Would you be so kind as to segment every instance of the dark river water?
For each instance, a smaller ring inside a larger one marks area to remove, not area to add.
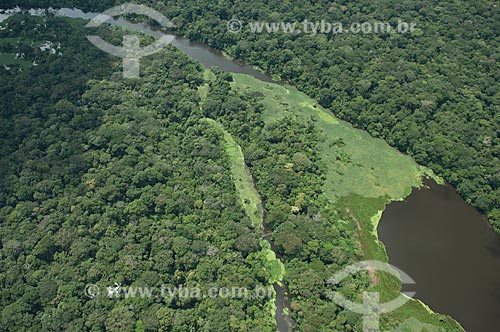
[[[416,297],[427,304],[435,311],[450,315],[462,324],[468,332],[500,332],[500,236],[491,229],[483,216],[470,206],[449,186],[440,186],[431,181],[426,181],[427,188],[414,191],[406,200],[389,204],[382,216],[378,230],[380,240],[385,244],[391,263],[403,270],[415,280]],[[220,52],[212,49],[203,44],[189,41],[176,35],[172,44],[194,59],[208,67],[216,66],[227,72],[248,74],[267,82],[273,82],[271,77],[245,64],[229,60]],[[283,313],[283,308],[290,306],[286,288],[275,285],[277,296],[277,324],[280,332],[289,331],[290,321]],[[137,29],[154,36],[163,34],[140,24],[133,24],[119,19],[115,22]],[[72,17],[93,18],[97,14],[85,13],[71,9],[59,10],[60,15]]]
[[[191,41],[171,33],[163,32],[151,28],[147,25],[141,23],[135,24],[119,18],[109,23],[118,23],[121,25],[127,26],[135,30],[139,30],[149,35],[159,38],[166,35],[175,37],[171,44],[181,51],[202,64],[208,68],[217,67],[226,72],[247,74],[266,82],[281,83],[278,81],[274,81],[271,76],[264,73],[245,63],[231,60],[227,58],[218,50],[213,49],[202,43]],[[98,15],[93,13],[83,13],[81,10],[64,8],[58,10],[58,15],[69,17],[91,19]]]
[[[404,201],[391,203],[384,212],[378,228],[379,237],[386,247],[390,262],[410,275],[415,281],[416,298],[420,299],[435,311],[453,316],[469,332],[493,332],[500,331],[500,235],[496,234],[488,224],[485,218],[461,198],[451,186],[438,186],[435,182],[427,180],[425,184],[429,187],[416,190]]]

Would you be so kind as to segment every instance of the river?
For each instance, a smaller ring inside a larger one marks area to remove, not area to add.
[[[172,45],[203,65],[208,68],[217,67],[226,72],[247,74],[266,82],[280,83],[279,81],[275,81],[269,76],[244,63],[227,59],[220,51],[210,48],[202,43],[190,41],[177,35],[156,30],[143,23],[131,23],[125,20],[119,18],[107,22],[129,27],[134,30],[141,31],[149,35],[159,38],[165,35],[174,37]],[[283,283],[280,284],[276,283],[273,285],[276,295],[275,301],[276,311],[276,321],[279,332],[288,332],[292,330],[295,323],[291,317],[284,312],[286,311],[291,312],[291,303],[287,286]],[[57,10],[57,14],[66,17],[91,19],[98,15],[91,13],[85,13],[80,10],[64,8]],[[272,249],[274,250],[274,244],[268,235],[263,238],[270,243]],[[262,230],[264,234],[268,231],[265,223]]]
[[[439,186],[434,181],[426,180],[424,189],[416,190],[404,201],[391,203],[384,212],[378,228],[379,237],[386,247],[390,262],[410,275],[416,283],[412,290],[416,291],[416,297],[431,307],[434,311],[448,314],[458,321],[469,332],[492,332],[500,330],[500,237],[488,224],[486,218],[463,200],[450,185]]]
[[[390,262],[410,275],[416,282],[414,289],[417,293],[415,297],[427,304],[436,312],[448,314],[461,323],[468,332],[492,332],[500,330],[500,236],[491,229],[484,217],[462,199],[451,186],[439,186],[433,181],[425,180],[426,189],[414,190],[408,198],[401,202],[391,203],[383,213],[378,230],[380,240],[385,244]],[[183,52],[207,67],[215,66],[226,72],[247,74],[266,82],[280,83],[249,65],[227,59],[222,53],[203,44],[170,34],[175,37],[172,44]],[[288,331],[290,323],[283,313],[283,308],[289,306],[289,300],[286,295],[287,289],[275,284],[277,296],[276,302],[277,310],[276,318],[280,332]],[[162,32],[156,31],[143,24],[133,24],[118,18],[114,23],[125,25],[156,37],[161,36]],[[57,14],[63,16],[89,19],[97,15],[67,8],[58,10]]]

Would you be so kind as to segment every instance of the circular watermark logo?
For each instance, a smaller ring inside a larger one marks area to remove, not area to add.
[[[93,299],[99,296],[100,292],[100,287],[94,284],[89,284],[85,286],[85,294],[88,298]]]
[[[134,35],[128,35],[124,36],[123,47],[118,47],[108,43],[98,36],[88,34],[87,39],[97,47],[105,52],[115,56],[123,58],[123,78],[139,78],[140,74],[140,59],[144,57],[155,53],[159,51],[174,40],[175,36],[164,35],[154,43],[143,48],[140,47],[140,40],[138,36]],[[158,22],[163,27],[172,27],[175,25],[159,12],[146,6],[128,3],[109,9],[93,18],[85,27],[92,28],[98,27],[115,16],[126,14],[136,14],[146,16]]]
[[[363,303],[356,303],[349,300],[339,292],[333,292],[330,296],[334,302],[352,312],[363,315],[363,332],[379,332],[379,319],[381,314],[392,312],[402,306],[414,296],[416,292],[405,292],[390,302],[382,304],[380,302],[380,294],[377,292],[363,292]],[[398,268],[388,263],[373,260],[371,261],[362,261],[348,266],[328,280],[328,284],[338,284],[347,277],[363,271],[368,271],[372,273],[380,271],[390,274],[398,278],[404,284],[415,284],[415,281],[404,272]]]
[[[243,27],[243,24],[240,20],[236,19],[232,19],[227,22],[227,29],[228,31],[233,33],[237,33],[241,31]]]

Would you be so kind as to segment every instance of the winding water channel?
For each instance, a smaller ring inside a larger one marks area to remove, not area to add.
[[[174,34],[162,32],[151,28],[145,24],[134,24],[120,18],[111,20],[107,22],[129,27],[135,30],[139,30],[149,35],[159,38],[165,35],[174,37],[172,45],[182,51],[187,55],[196,60],[208,68],[217,67],[226,72],[247,74],[266,82],[281,83],[272,80],[271,76],[265,74],[244,63],[230,60],[225,57],[221,52],[210,48],[202,43],[190,41]],[[276,294],[275,302],[276,310],[275,316],[279,332],[287,332],[292,331],[295,323],[292,318],[285,313],[285,308],[289,313],[291,304],[288,289],[284,283],[278,284],[279,283],[272,284]],[[58,15],[69,17],[91,19],[98,15],[96,13],[84,13],[80,10],[64,8],[57,11]],[[269,236],[264,236],[264,239],[269,242],[272,249],[276,252],[274,245]],[[263,234],[269,233],[265,222],[264,216]]]
[[[493,231],[483,216],[470,206],[449,186],[441,186],[428,179],[425,189],[416,190],[404,201],[390,204],[383,213],[378,230],[380,240],[385,244],[391,263],[408,273],[416,282],[416,298],[420,299],[437,312],[449,314],[463,325],[468,332],[492,332],[500,330],[500,236]],[[260,80],[277,83],[269,76],[245,64],[227,59],[221,52],[214,50],[203,44],[176,36],[172,44],[194,59],[208,67],[215,66],[226,72],[249,74]],[[289,330],[287,318],[283,313],[283,308],[289,305],[286,288],[275,284],[277,312],[276,317],[280,332]],[[58,15],[90,19],[97,15],[73,9],[60,9]],[[162,32],[155,31],[142,24],[132,24],[118,18],[115,23],[132,27],[154,36],[162,36]]]

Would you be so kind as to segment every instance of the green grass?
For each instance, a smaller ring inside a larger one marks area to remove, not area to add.
[[[238,143],[236,143],[232,136],[225,130],[221,124],[212,119],[206,118],[203,121],[207,121],[222,132],[224,140],[223,145],[226,152],[230,160],[232,177],[242,205],[251,222],[252,226],[259,230],[263,222],[263,211],[260,196],[255,188],[252,177],[245,163],[244,156]]]
[[[384,208],[388,201],[388,197],[368,198],[356,195],[350,195],[340,199],[336,204],[337,210],[341,211],[348,207],[352,216],[359,220],[362,226],[361,235],[361,241],[364,253],[364,259],[371,260],[376,260],[385,262],[389,261],[385,250],[385,246],[378,239],[376,229],[381,212]],[[393,326],[396,321],[398,327],[392,331],[403,331],[420,332],[425,327],[429,332],[436,331],[451,331],[458,332],[463,330],[456,321],[447,316],[434,313],[426,306],[422,302],[415,300],[411,300],[402,307],[384,316],[387,321],[386,325]],[[379,292],[381,299],[383,303],[390,301],[400,295],[401,282],[392,276],[385,273],[378,273],[379,284],[375,287],[375,291]],[[347,220],[348,214],[343,218]],[[401,330],[404,325],[406,329]]]
[[[245,162],[244,156],[241,147],[234,139],[230,133],[218,122],[209,118],[202,119],[209,123],[220,131],[223,135],[223,145],[230,162],[230,166],[233,179],[240,202],[251,221],[252,226],[260,231],[263,225],[264,219],[263,208],[260,195],[256,189],[254,183],[252,176]],[[265,266],[270,275],[269,281],[271,284],[282,281],[285,273],[285,269],[282,263],[271,248],[269,243],[265,240],[261,240],[260,244]],[[207,83],[199,88],[198,93],[203,101],[209,92]],[[213,79],[215,75],[210,71],[205,69],[204,76],[206,81]]]
[[[24,69],[31,67],[32,65],[30,62],[20,58],[16,58],[14,54],[2,53],[0,53],[0,65],[7,65],[5,66],[18,65]]]
[[[4,37],[0,39],[0,46],[6,46],[10,45],[17,51],[13,51],[14,53],[0,53],[0,65],[4,65],[8,66],[17,65],[24,69],[32,67],[31,61],[15,57],[15,53],[17,53],[20,46],[38,47],[44,43],[43,41],[35,41],[29,38],[21,37]]]
[[[385,141],[374,138],[364,131],[353,128],[350,124],[337,119],[334,115],[324,109],[313,100],[293,87],[262,82],[250,76],[241,74],[234,74],[233,88],[243,91],[260,92],[263,96],[262,101],[265,108],[263,119],[267,124],[277,121],[288,115],[293,115],[299,118],[314,120],[317,128],[321,134],[320,147],[323,161],[327,168],[325,194],[347,221],[354,218],[360,222],[361,226],[360,240],[362,245],[365,260],[376,260],[387,262],[388,258],[384,246],[378,239],[376,228],[385,207],[390,201],[401,200],[411,193],[412,188],[422,186],[422,176],[426,175],[440,181],[430,170],[420,166],[411,158],[402,154],[388,145]],[[452,318],[434,313],[419,301],[411,300],[401,308],[385,316],[382,326],[386,327],[398,325],[394,332],[401,331],[464,331]],[[400,295],[401,284],[399,280],[384,273],[378,273],[379,284],[375,288],[384,303]],[[345,213],[346,207],[351,212]]]
[[[285,275],[285,266],[281,262],[276,256],[275,252],[271,248],[269,242],[265,240],[261,240],[260,243],[263,252],[265,256],[265,261],[264,265],[266,269],[270,274],[269,280],[271,284],[282,281]]]
[[[294,87],[262,82],[250,76],[241,74],[233,74],[234,78],[233,87],[242,90],[258,91],[264,95],[263,102],[265,109],[263,119],[267,124],[292,114],[298,117],[314,119],[323,137],[321,145],[323,159],[328,169],[326,184],[326,193],[332,201],[351,194],[374,198],[387,195],[391,200],[398,200],[406,196],[411,192],[411,188],[420,185],[422,173],[431,173],[426,169],[419,166],[409,156],[405,156],[389,146],[384,140],[374,138],[364,131],[355,129],[348,123],[335,118],[330,112],[324,109],[312,99]],[[343,147],[337,146],[339,141],[343,142]]]
[[[260,230],[263,225],[263,209],[260,196],[254,185],[253,179],[246,165],[242,151],[240,146],[233,138],[230,133],[226,131],[222,125],[213,119],[206,118],[202,120],[211,124],[223,133],[223,146],[229,158],[231,171],[234,183],[241,203],[254,228]],[[261,255],[265,269],[267,270],[269,275],[268,281],[271,285],[275,283],[283,280],[285,273],[285,268],[283,263],[277,258],[268,241],[263,239],[260,241],[261,251]],[[273,289],[273,295],[267,303],[267,309],[274,318],[276,311],[275,301],[277,296]],[[198,90],[203,100],[208,92],[208,85]],[[206,75],[205,78],[211,78]]]
[[[203,78],[204,76],[205,83],[201,85],[200,86],[198,89],[198,93],[200,96],[203,101],[206,98],[209,91],[209,86],[208,82],[214,79],[215,78],[215,74],[211,71],[209,69],[205,69],[203,73]]]
[[[398,327],[391,330],[389,331],[394,332],[425,332],[442,332],[443,330],[444,329],[438,327],[431,324],[425,323],[420,321],[416,318],[412,317],[405,320]]]

